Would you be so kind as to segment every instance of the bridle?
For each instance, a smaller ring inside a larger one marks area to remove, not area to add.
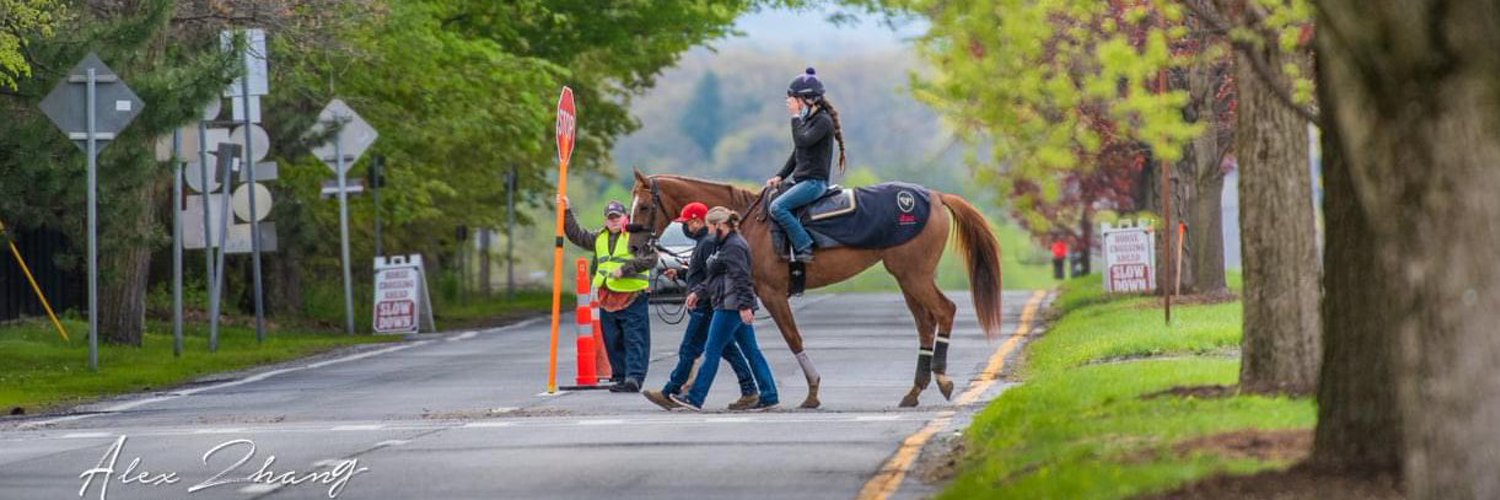
[[[666,213],[661,199],[660,188],[656,179],[654,177],[649,179],[649,184],[651,191],[651,202],[648,208],[649,214],[648,222],[646,227],[650,228],[648,233],[648,245],[651,247],[660,247],[657,243],[660,237],[656,225],[658,213],[670,220],[670,214]]]

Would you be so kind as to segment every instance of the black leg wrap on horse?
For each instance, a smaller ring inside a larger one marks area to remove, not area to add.
[[[932,364],[932,372],[939,374],[946,374],[947,354],[949,345],[948,338],[948,334],[944,333],[939,336],[934,347],[934,354]]]
[[[916,371],[915,382],[915,386],[923,388],[927,387],[930,383],[931,379],[933,352],[924,349],[920,351]]]

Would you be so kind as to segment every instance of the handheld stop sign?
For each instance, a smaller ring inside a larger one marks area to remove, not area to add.
[[[547,393],[557,393],[557,366],[561,303],[564,244],[565,207],[557,206],[553,275],[553,294],[548,382]],[[576,108],[572,89],[564,86],[557,105],[556,122],[556,136],[559,159],[558,190],[559,197],[567,195],[567,172],[576,136]]]

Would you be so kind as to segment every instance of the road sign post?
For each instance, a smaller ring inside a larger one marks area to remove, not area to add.
[[[40,104],[41,110],[87,154],[87,241],[89,324],[89,366],[91,370],[98,370],[98,296],[97,191],[97,154],[105,147],[139,114],[144,104],[118,76],[92,52],[70,71],[66,79],[57,85]]]
[[[210,337],[209,346],[210,352],[216,352],[218,344],[218,331],[219,313],[225,273],[225,261],[227,252],[227,238],[230,215],[230,198],[228,186],[230,185],[235,160],[241,156],[242,149],[240,145],[225,142],[219,144],[217,159],[222,175],[221,187],[223,191],[220,197],[221,203],[218,231],[218,248],[214,276],[215,281],[210,296]],[[205,243],[207,244],[209,235],[205,235]],[[205,212],[208,203],[205,198]]]
[[[174,357],[180,357],[183,349],[183,335],[182,272],[183,266],[182,243],[182,234],[183,218],[179,206],[182,202],[183,188],[183,165],[181,161],[182,136],[181,129],[173,131],[171,158],[174,173],[172,202],[173,210],[173,332],[174,342],[173,347]]]
[[[334,131],[331,144],[325,144],[313,149],[314,154],[333,169],[337,176],[340,211],[340,227],[343,286],[345,295],[346,333],[353,335],[355,328],[354,320],[348,222],[348,194],[347,171],[378,137],[378,132],[366,122],[352,109],[340,99],[334,99],[320,112],[318,124],[310,131],[310,135],[322,135]]]
[[[561,306],[562,279],[564,252],[564,227],[566,206],[557,206],[553,275],[553,294],[548,382],[547,393],[557,393],[557,364]],[[556,122],[556,135],[559,157],[558,194],[559,198],[567,195],[567,172],[575,139],[576,127],[576,108],[572,89],[565,86],[561,93],[557,107]]]

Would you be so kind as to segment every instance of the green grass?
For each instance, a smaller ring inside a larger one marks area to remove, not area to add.
[[[552,291],[529,289],[517,291],[514,300],[508,300],[504,292],[495,293],[487,296],[479,293],[442,299],[434,298],[438,303],[434,306],[439,327],[445,329],[488,324],[500,319],[535,313],[550,312],[552,301]],[[575,293],[565,292],[562,297],[563,311],[569,311],[575,304]]]
[[[1041,255],[1040,250],[1025,232],[1011,223],[997,225],[995,232],[1001,244],[1002,277],[1002,287],[1009,290],[1044,289],[1055,285],[1050,260]],[[852,292],[895,291],[899,290],[897,282],[881,265],[876,265],[847,281],[819,290],[831,292]],[[956,251],[951,243],[945,250],[938,269],[938,286],[946,290],[962,290],[970,287],[963,256]]]
[[[1175,387],[1236,383],[1239,361],[1228,353],[1239,343],[1241,316],[1239,303],[1174,308],[1174,327],[1163,327],[1160,309],[1147,306],[1152,299],[1104,297],[1098,276],[1068,281],[1056,304],[1064,314],[1043,337],[1029,346],[1022,384],[1009,390],[978,415],[966,435],[967,449],[956,479],[941,496],[947,498],[1121,498],[1166,490],[1218,472],[1246,473],[1290,464],[1198,453],[1183,457],[1171,449],[1174,444],[1187,439],[1250,428],[1267,429],[1311,428],[1316,418],[1311,400],[1239,395],[1214,399],[1171,397],[1144,399],[1140,396]]]
[[[185,330],[183,356],[174,359],[170,324],[150,323],[141,348],[109,345],[101,341],[98,373],[88,371],[87,323],[76,320],[66,320],[64,324],[72,336],[72,342],[64,342],[49,322],[41,318],[0,327],[0,411],[20,407],[30,415],[63,405],[75,404],[101,397],[138,391],[158,390],[206,375],[284,361],[352,344],[394,341],[400,337],[281,331],[269,332],[265,344],[257,345],[253,327],[237,326],[221,328],[218,353],[208,353],[207,325],[189,325]]]

